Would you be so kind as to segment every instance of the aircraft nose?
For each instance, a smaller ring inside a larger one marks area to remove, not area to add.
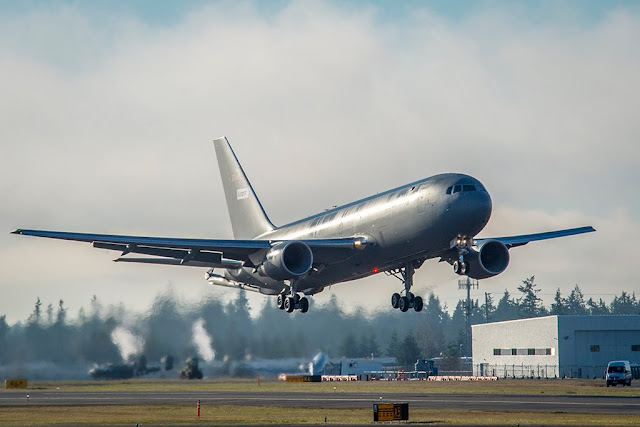
[[[475,192],[465,193],[457,200],[455,212],[461,216],[460,220],[465,223],[466,229],[458,231],[470,235],[475,235],[481,231],[488,222],[492,212],[492,202],[489,194],[485,191],[477,191]]]
[[[482,228],[489,221],[492,211],[492,201],[490,196],[487,191],[481,191],[477,193],[478,197],[475,203],[476,215],[482,222]]]

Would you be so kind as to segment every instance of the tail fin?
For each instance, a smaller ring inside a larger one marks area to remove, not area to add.
[[[276,228],[268,218],[241,166],[226,137],[221,137],[213,141],[218,162],[234,236],[238,239],[250,239]]]

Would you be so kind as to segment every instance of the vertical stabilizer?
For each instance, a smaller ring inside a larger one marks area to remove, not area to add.
[[[275,228],[268,218],[241,166],[226,137],[221,137],[213,141],[215,149],[233,231],[235,239],[251,239]]]

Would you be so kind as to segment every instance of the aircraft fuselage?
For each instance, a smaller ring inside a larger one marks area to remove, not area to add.
[[[361,251],[335,251],[336,262],[318,268],[299,280],[298,289],[308,294],[318,293],[327,285],[356,279],[399,267],[409,260],[433,258],[450,249],[452,241],[459,235],[474,236],[484,228],[490,218],[492,207],[491,198],[482,184],[476,179],[468,175],[449,173],[434,176],[383,192],[280,227],[255,238],[266,240],[295,240],[365,236],[369,243]],[[227,270],[227,277],[235,280],[260,282],[275,291],[281,291],[282,283],[261,276],[250,267],[239,270]]]

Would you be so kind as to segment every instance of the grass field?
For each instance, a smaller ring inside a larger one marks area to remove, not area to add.
[[[416,381],[394,382],[287,383],[275,381],[263,381],[235,379],[211,379],[200,381],[146,379],[121,381],[33,382],[28,388],[67,391],[199,391],[230,391],[285,392],[290,393],[314,391],[328,393],[353,392],[373,393],[392,398],[394,393],[513,394],[587,395],[606,396],[640,396],[640,387],[627,387],[607,388],[602,380],[502,380],[495,382],[451,382],[445,383]],[[201,420],[196,420],[196,410],[194,404],[143,405],[134,405],[65,407],[43,406],[19,407],[0,407],[0,425],[7,426],[38,425],[105,425],[113,424],[128,425],[208,425],[231,424],[325,424],[325,415],[329,424],[372,424],[372,409],[302,409],[267,406],[202,405]],[[438,410],[410,409],[410,423],[467,425],[471,424],[490,425],[640,425],[640,416],[618,416],[553,412],[514,412],[463,410]]]
[[[325,415],[329,424],[365,424],[372,423],[372,409],[301,409],[274,407],[219,405],[202,408],[200,421],[196,419],[194,405],[155,405],[153,406],[98,406],[76,407],[0,408],[0,425],[6,426],[83,425],[147,425],[151,424],[158,425],[278,424],[287,425],[310,424],[325,424]],[[516,412],[434,410],[410,410],[410,424],[497,425],[523,426],[530,425],[639,425],[640,416],[623,416],[612,418],[611,416],[586,414]]]

